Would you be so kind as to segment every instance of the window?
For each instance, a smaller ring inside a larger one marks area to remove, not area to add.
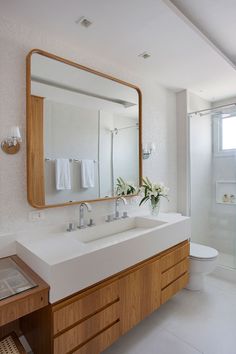
[[[221,119],[221,146],[222,144],[221,148],[224,152],[224,150],[229,150],[236,149],[236,116],[232,116],[234,117],[230,117]]]
[[[213,120],[213,133],[214,151],[214,155],[217,156],[231,156],[236,154],[236,114],[235,116],[225,117],[215,117]]]

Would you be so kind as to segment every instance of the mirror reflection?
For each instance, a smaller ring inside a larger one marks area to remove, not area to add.
[[[33,53],[31,57],[31,90],[30,94],[32,129],[32,134],[38,142],[32,145],[32,149],[40,150],[41,144],[41,152],[33,154],[37,173],[34,177],[35,183],[41,184],[41,195],[34,196],[34,204],[41,205],[53,205],[112,197],[116,195],[117,187],[117,181],[119,177],[133,185],[139,185],[139,94],[136,89],[91,72],[38,53]]]

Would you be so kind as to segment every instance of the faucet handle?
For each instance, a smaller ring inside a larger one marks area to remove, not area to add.
[[[75,229],[75,224],[73,223],[69,223],[68,228],[65,230],[68,232],[74,231]]]
[[[128,214],[128,212],[126,211],[124,211],[122,217],[124,219],[129,217]]]
[[[120,218],[120,214],[118,210],[117,212],[116,210],[114,219],[119,219]]]
[[[113,215],[109,214],[108,216],[107,214],[106,222],[110,222],[113,221]]]
[[[89,223],[86,225],[89,227],[95,226],[95,224],[92,218],[90,218]]]

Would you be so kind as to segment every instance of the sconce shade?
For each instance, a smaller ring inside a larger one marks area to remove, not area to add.
[[[151,151],[154,152],[155,152],[156,148],[156,144],[153,142],[152,141],[150,148]]]
[[[152,153],[153,152],[155,152],[156,148],[156,144],[154,142],[150,142],[150,143],[144,145],[143,148],[143,159],[148,159]]]
[[[11,126],[10,132],[10,136],[11,138],[15,138],[19,141],[21,141],[21,136],[19,126],[13,126],[12,128]]]

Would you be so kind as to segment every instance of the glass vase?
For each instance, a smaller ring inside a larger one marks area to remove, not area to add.
[[[150,200],[150,211],[151,215],[156,216],[158,216],[160,208],[160,200],[156,201],[157,200]]]

